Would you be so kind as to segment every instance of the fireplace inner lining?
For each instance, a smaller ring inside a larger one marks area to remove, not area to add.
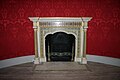
[[[69,34],[62,32],[55,32],[57,33],[47,35],[45,39],[45,45],[46,57],[47,61],[74,61],[75,51],[75,36],[71,34]]]

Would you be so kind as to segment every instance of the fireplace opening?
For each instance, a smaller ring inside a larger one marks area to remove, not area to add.
[[[63,32],[58,32],[56,33],[47,35],[45,38],[45,45],[46,57],[47,61],[74,61],[75,51],[75,36],[71,34],[67,34]]]

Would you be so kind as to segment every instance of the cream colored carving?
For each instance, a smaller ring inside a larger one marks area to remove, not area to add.
[[[86,31],[85,31],[88,27],[88,21],[90,21],[91,17],[84,17],[80,18],[82,17],[74,18],[65,18],[67,17],[62,18],[58,17],[46,18],[42,17],[44,18],[34,17],[29,17],[30,20],[34,22],[33,23],[34,32],[36,35],[34,37],[35,42],[36,40],[35,45],[35,63],[39,63],[39,61],[42,62],[46,62],[45,41],[45,37],[50,34],[53,34],[57,32],[63,32],[69,34],[71,34],[75,36],[75,55],[74,60],[75,62],[79,62],[83,64],[87,64],[86,53]]]

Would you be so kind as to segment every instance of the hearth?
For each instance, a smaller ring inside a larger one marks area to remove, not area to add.
[[[35,52],[35,58],[34,63],[37,64],[42,63],[40,62],[57,61],[69,61],[80,62],[82,64],[87,64],[86,53],[86,33],[88,26],[88,21],[92,20],[91,19],[91,17],[69,17],[71,18],[65,17],[29,17],[30,20],[33,21],[34,34]]]

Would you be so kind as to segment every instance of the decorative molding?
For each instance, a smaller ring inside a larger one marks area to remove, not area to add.
[[[0,68],[3,68],[12,66],[21,64],[31,62],[33,62],[34,58],[34,55],[29,55],[31,56],[25,56],[8,59],[2,60],[0,62]],[[87,59],[88,61],[102,63],[116,66],[120,67],[120,59],[116,58],[102,56],[92,55],[87,55]],[[79,60],[81,60],[80,58]]]
[[[87,22],[91,20],[93,18],[91,17],[29,17],[30,20],[34,22],[38,22],[36,21],[43,22],[83,22],[81,21]]]

